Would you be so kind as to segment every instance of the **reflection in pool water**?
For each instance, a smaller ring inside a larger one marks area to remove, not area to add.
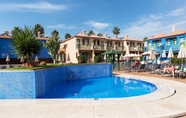
[[[119,98],[126,97],[137,96],[147,94],[155,91],[157,88],[156,86],[150,83],[133,79],[129,79],[120,77],[112,76],[113,77],[96,78],[88,79],[84,79],[69,81],[67,81],[52,89],[52,90],[41,96],[38,98]]]

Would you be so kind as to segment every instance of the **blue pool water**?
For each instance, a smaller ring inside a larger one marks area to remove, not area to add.
[[[67,81],[64,83],[52,89],[52,90],[45,94],[39,97],[40,98],[117,98],[126,97],[137,96],[147,94],[155,91],[157,88],[156,86],[150,83],[133,79],[128,79],[120,77],[113,76],[111,77],[98,78],[88,79],[82,79],[71,81]]]

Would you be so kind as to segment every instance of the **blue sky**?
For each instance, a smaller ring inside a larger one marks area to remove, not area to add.
[[[85,29],[87,31],[92,30],[96,33],[100,33],[105,34],[106,32],[110,38],[116,36],[112,34],[113,27],[120,27],[120,32],[119,37],[122,37],[128,34],[130,38],[134,38],[143,39],[146,35],[146,37],[150,37],[159,33],[170,33],[172,30],[172,26],[176,26],[178,30],[179,29],[186,29],[186,0],[94,0],[92,1],[84,0],[27,0],[29,1],[23,0],[6,0],[0,0],[0,33],[2,33],[6,30],[11,31],[14,26],[24,27],[25,26],[33,26],[38,23],[44,27],[45,31],[45,36],[49,36],[53,30],[57,30],[60,34],[61,39],[63,40],[65,33],[70,33],[72,36],[79,32],[81,32]]]

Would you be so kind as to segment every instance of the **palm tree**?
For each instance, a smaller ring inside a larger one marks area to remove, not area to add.
[[[59,37],[60,39],[58,31],[54,30],[51,34],[51,38],[50,36],[49,40],[46,41],[46,44],[44,44],[44,48],[45,46],[48,50],[48,52],[51,56],[53,60],[53,63],[56,64],[56,59],[57,61],[56,57],[59,49],[60,49],[60,45],[61,41],[60,42]]]
[[[20,31],[19,27],[14,27],[14,28],[11,32],[11,34],[12,36],[18,32]]]
[[[66,39],[70,38],[72,36],[68,33],[66,33],[64,37]]]
[[[23,57],[26,58],[27,63],[29,66],[33,66],[32,65],[34,61],[33,60],[35,55],[39,54],[40,51],[42,47],[42,43],[41,45],[38,40],[37,41],[34,35],[34,29],[29,27],[26,27],[25,25],[24,29],[18,27],[14,27],[14,30],[12,30],[12,35],[13,33],[12,38],[13,38],[12,43],[13,53],[17,55],[18,59],[19,58]]]
[[[113,35],[114,33],[116,36],[117,37],[120,32],[120,29],[118,27],[114,27],[113,31]]]
[[[98,33],[97,36],[103,36],[103,34],[102,33]]]
[[[147,37],[145,37],[144,36],[143,41],[145,41],[149,38]]]
[[[34,27],[34,33],[37,38],[39,35],[39,34],[43,35],[44,34],[44,30],[43,26],[39,25],[41,24],[36,24]]]
[[[89,36],[96,33],[93,32],[93,30],[90,30],[88,33],[88,37]]]

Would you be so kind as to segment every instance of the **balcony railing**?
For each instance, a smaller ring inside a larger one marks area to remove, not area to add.
[[[122,47],[116,47],[116,50],[121,51],[126,51],[124,47],[125,46],[120,46]]]
[[[138,47],[138,51],[143,51],[144,48],[142,47]]]
[[[77,49],[82,50],[91,50],[91,46],[90,45],[86,45],[78,44],[76,46]]]
[[[100,46],[101,45],[94,45],[94,50],[104,50],[104,45]]]

